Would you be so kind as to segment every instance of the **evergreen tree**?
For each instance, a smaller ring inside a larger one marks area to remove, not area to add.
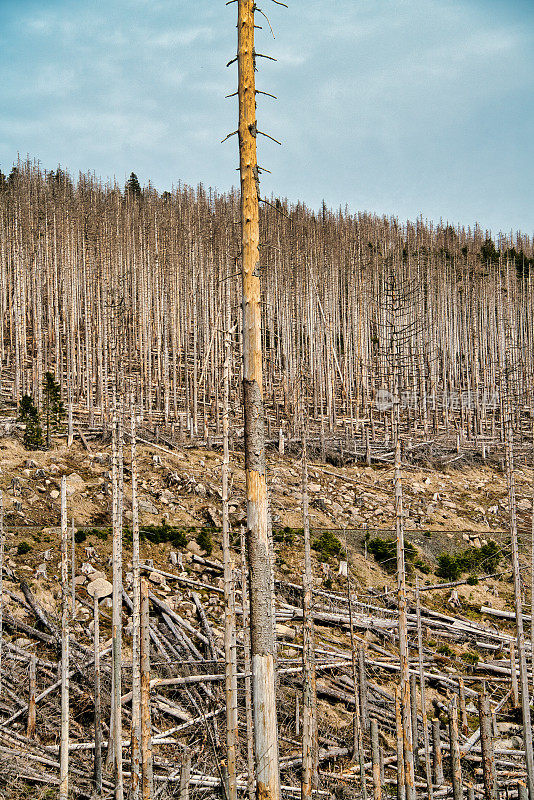
[[[44,444],[40,419],[38,411],[30,395],[23,395],[22,399],[19,405],[19,414],[18,418],[25,426],[25,430],[23,438],[24,447],[29,450],[34,450],[42,448]]]
[[[46,443],[48,448],[50,445],[50,432],[55,431],[59,428],[61,421],[65,415],[65,410],[63,402],[61,399],[61,389],[52,372],[46,371],[44,381],[44,405],[46,416]]]
[[[140,198],[142,193],[141,187],[136,174],[132,172],[125,186],[125,191],[133,197]]]

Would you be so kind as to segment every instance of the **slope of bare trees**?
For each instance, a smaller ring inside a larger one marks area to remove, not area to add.
[[[490,242],[483,231],[425,224],[422,220],[402,226],[396,220],[295,206],[277,201],[262,206],[260,221],[260,264],[267,439],[275,440],[282,425],[285,438],[298,437],[298,393],[304,375],[306,411],[313,422],[308,445],[325,448],[325,442],[335,436],[346,450],[365,449],[366,438],[387,448],[392,437],[391,395],[395,378],[387,364],[388,341],[383,299],[390,271],[400,270],[419,290],[417,317],[400,340],[401,425],[412,437],[448,434],[464,443],[504,438],[499,308],[506,304],[512,346],[518,356],[511,393],[514,427],[532,404],[533,359],[531,241],[519,235]],[[222,435],[223,329],[226,284],[230,293],[233,326],[231,416],[241,426],[241,316],[239,196],[181,186],[161,196],[149,186],[140,196],[81,174],[76,184],[65,172],[43,173],[35,163],[19,163],[0,195],[0,324],[1,385],[3,398],[17,400],[26,391],[42,404],[42,377],[49,368],[71,392],[75,411],[93,427],[111,427],[112,377],[120,364],[123,384],[135,397],[144,418],[197,438]]]

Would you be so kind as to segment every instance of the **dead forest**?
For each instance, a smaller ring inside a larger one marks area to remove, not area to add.
[[[131,177],[125,187],[23,160],[0,180],[0,451],[0,795],[7,798],[148,800],[321,798],[534,800],[534,761],[531,718],[534,689],[534,519],[531,499],[517,497],[528,473],[532,498],[534,432],[533,247],[530,238],[418,221],[413,223],[260,197],[258,176],[253,2],[238,0],[238,74],[240,189],[225,193],[180,185],[163,194]],[[497,474],[506,493],[453,529],[428,527],[441,491],[415,515],[413,493],[424,494],[432,475],[483,475],[463,495],[466,503]],[[48,416],[56,379],[66,414],[33,450],[26,435],[40,414]],[[274,509],[283,494],[297,524],[283,525]],[[431,553],[424,537],[449,536],[448,553]],[[47,546],[36,561],[21,534]],[[171,518],[177,510],[204,524],[188,526]],[[386,511],[367,513],[370,489]],[[461,536],[469,543],[460,565],[454,546]],[[28,453],[22,464],[11,458],[23,440]],[[192,507],[192,494],[212,504]],[[316,524],[318,508],[330,524]]]

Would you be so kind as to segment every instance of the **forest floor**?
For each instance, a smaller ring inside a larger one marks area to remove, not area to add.
[[[63,438],[55,439],[50,450],[28,452],[17,438],[1,438],[0,442],[1,484],[5,508],[6,612],[34,625],[30,611],[21,609],[20,586],[23,579],[50,618],[58,621],[60,592],[59,492],[61,476],[67,476],[67,513],[76,530],[75,564],[77,609],[71,630],[79,642],[91,647],[92,628],[91,599],[85,587],[97,577],[111,579],[111,446],[91,441],[91,453],[77,441],[68,449]],[[412,587],[416,576],[422,587],[445,581],[436,575],[437,557],[444,552],[455,554],[467,548],[479,549],[494,540],[503,553],[499,576],[458,586],[457,597],[451,598],[451,588],[424,593],[425,608],[468,619],[504,634],[513,632],[512,622],[484,615],[482,606],[512,611],[513,587],[509,578],[507,490],[505,475],[489,467],[439,470],[403,469],[406,539],[416,547],[417,562],[407,578]],[[184,532],[188,543],[141,541],[141,559],[153,568],[147,573],[154,593],[182,618],[199,624],[188,587],[170,581],[171,573],[197,583],[217,648],[223,648],[222,556],[219,529],[221,522],[221,452],[191,447],[169,451],[142,443],[137,448],[140,521],[142,526],[172,526]],[[395,574],[375,561],[365,546],[374,538],[391,539],[394,526],[392,467],[357,466],[342,468],[315,462],[309,464],[310,518],[314,548],[313,567],[319,593],[347,593],[342,564],[348,558],[354,588],[359,597],[380,596],[395,590]],[[269,451],[267,465],[276,555],[276,575],[282,612],[290,584],[301,584],[303,558],[300,461]],[[337,685],[319,680],[318,714],[327,740],[338,744],[350,738],[352,714]],[[516,470],[519,523],[523,564],[527,563],[531,522],[533,469],[524,467]],[[426,644],[433,649],[435,662],[443,673],[455,674],[462,662],[467,670],[474,643],[426,638]],[[243,454],[232,453],[231,525],[236,532],[245,521]],[[280,660],[300,658],[301,620],[277,615]],[[348,647],[346,623],[339,628],[319,621],[315,629],[320,646],[339,651]],[[91,735],[87,706],[73,714],[72,736],[84,741]],[[125,526],[131,523],[130,452],[125,450]],[[42,645],[10,630],[6,635],[16,646],[42,655]],[[317,541],[324,530],[330,530],[342,546],[336,554],[326,554]],[[131,589],[131,547],[126,535],[124,543],[125,587]],[[40,726],[42,741],[57,742],[50,715]],[[110,633],[109,600],[102,601],[102,635],[105,642]],[[372,629],[359,634],[365,644],[386,644]],[[130,655],[129,618],[125,618],[123,659],[127,662]],[[381,677],[381,687],[392,691],[394,676],[386,671]],[[444,695],[439,687],[428,691],[428,704]],[[295,690],[282,687],[285,700],[295,703]],[[211,548],[197,535],[202,528],[210,534]],[[289,706],[284,702],[281,712],[286,718]]]

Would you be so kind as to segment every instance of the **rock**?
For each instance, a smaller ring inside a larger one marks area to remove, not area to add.
[[[148,576],[149,581],[155,584],[162,586],[165,582],[164,576],[156,572],[151,572]]]
[[[108,581],[102,578],[98,578],[95,580],[93,580],[88,584],[87,589],[88,594],[92,597],[95,597],[100,600],[101,599],[107,597],[112,594],[113,589],[113,585]]]
[[[140,512],[150,514],[158,514],[158,510],[156,506],[149,500],[145,497],[140,497],[138,501],[138,507]]]
[[[481,549],[481,542],[479,538],[478,537],[473,540],[473,544],[477,549]]]
[[[287,625],[280,623],[276,623],[276,636],[281,639],[288,640],[293,640],[296,638],[296,634],[295,630],[291,627]]]
[[[95,568],[89,563],[83,563],[81,569],[81,573],[85,575],[91,575],[96,572]]]
[[[73,494],[78,493],[84,490],[86,486],[85,482],[77,473],[73,473],[66,477],[66,491],[68,496],[72,496]]]
[[[35,574],[35,579],[39,579],[41,577],[45,579],[46,580],[47,578],[46,565],[47,564],[43,563],[38,566],[38,567]]]
[[[517,503],[517,510],[521,512],[531,511],[532,505],[531,501],[527,498],[522,498],[524,499],[520,499]]]
[[[74,582],[75,586],[80,586],[85,584],[87,580],[86,576],[82,574],[83,575],[79,575],[74,578]]]
[[[308,491],[316,493],[316,492],[320,492],[322,488],[320,484],[312,482],[311,482],[309,483],[308,484]]]
[[[204,552],[201,548],[196,541],[190,541],[186,546],[186,550],[190,553],[199,556],[201,556]]]
[[[50,493],[51,500],[52,499],[58,499],[60,495],[60,493],[57,489],[53,489]]]
[[[31,459],[27,459],[24,464],[25,468],[30,469],[34,469],[38,468],[38,464],[33,460]]]
[[[206,497],[207,495],[207,490],[203,483],[197,483],[194,488],[195,493],[202,497]]]
[[[102,579],[107,580],[107,574],[102,571],[96,570],[90,574],[90,576],[91,580]]]

